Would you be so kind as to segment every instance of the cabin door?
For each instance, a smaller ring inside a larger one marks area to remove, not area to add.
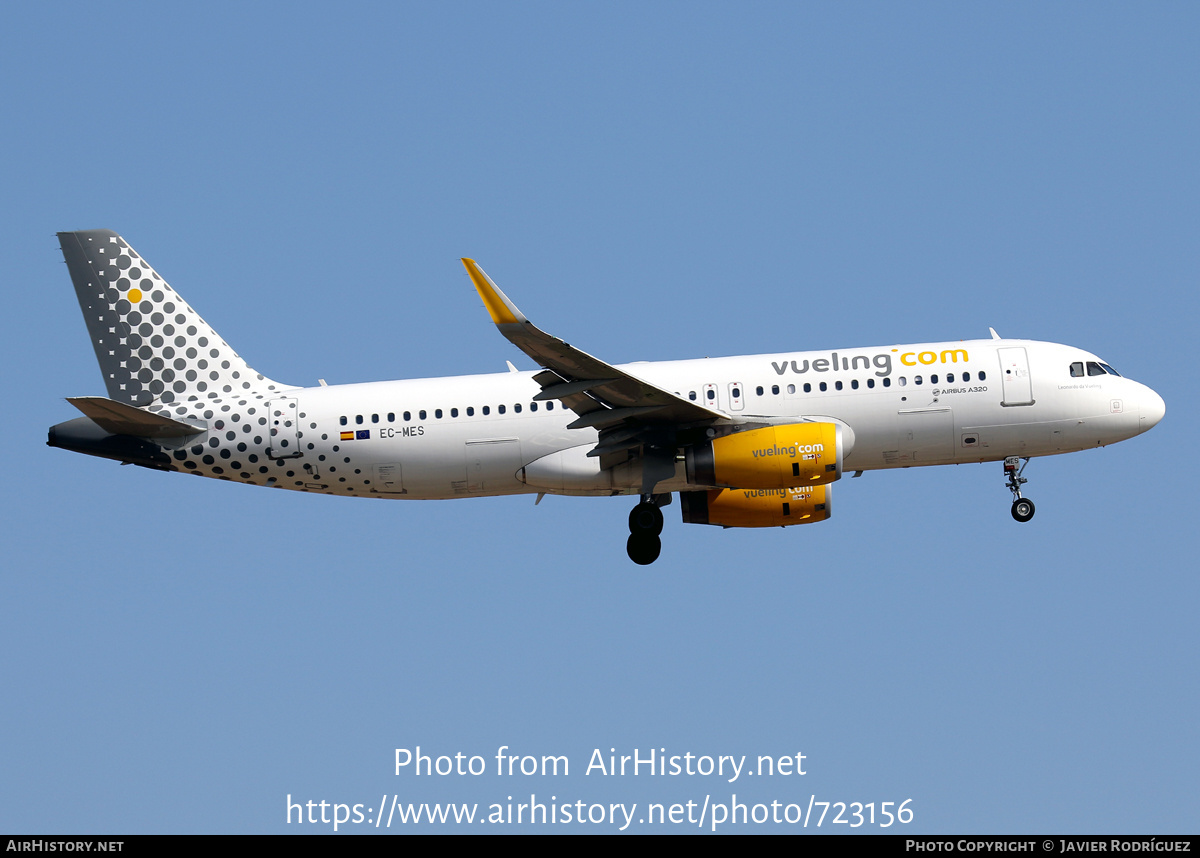
[[[268,401],[270,441],[268,456],[273,459],[299,458],[302,454],[299,437],[298,405],[296,398],[281,398]]]
[[[1024,347],[999,348],[997,353],[1000,361],[1003,397],[1001,406],[1022,406],[1034,404],[1027,354]]]

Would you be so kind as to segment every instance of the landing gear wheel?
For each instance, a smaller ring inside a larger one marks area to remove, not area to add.
[[[659,556],[661,549],[661,541],[657,535],[644,532],[638,532],[630,535],[627,542],[627,552],[631,560],[638,565],[648,565],[654,562]]]
[[[1032,501],[1022,497],[1021,486],[1029,481],[1021,475],[1030,461],[1029,457],[1009,456],[1004,461],[1004,471],[1007,481],[1007,486],[1012,493],[1014,499],[1011,509],[1012,517],[1018,522],[1028,522],[1034,515],[1035,507]],[[1024,458],[1024,464],[1020,463]]]
[[[662,532],[664,524],[663,512],[656,504],[643,502],[635,506],[629,516],[629,527],[631,534],[645,534],[657,537]],[[657,549],[654,555],[657,556]]]
[[[1017,522],[1028,522],[1034,516],[1035,510],[1035,506],[1033,502],[1026,498],[1019,498],[1013,502],[1011,510],[1012,516]]]

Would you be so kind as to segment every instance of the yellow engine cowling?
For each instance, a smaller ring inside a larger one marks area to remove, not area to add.
[[[811,422],[773,426],[731,434],[688,447],[686,454],[687,479],[690,485],[750,489],[781,489],[829,483],[839,478],[842,470],[843,446],[840,426],[827,422]]]
[[[795,488],[779,489],[724,489],[680,493],[683,522],[688,523],[706,524],[727,527],[757,527],[786,526],[824,521],[831,516],[832,485],[816,485]]]

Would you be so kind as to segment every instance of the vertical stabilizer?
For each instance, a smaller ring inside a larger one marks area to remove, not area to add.
[[[106,229],[57,233],[111,400],[145,408],[231,397],[240,394],[288,389],[252,370],[206,322],[116,233]]]

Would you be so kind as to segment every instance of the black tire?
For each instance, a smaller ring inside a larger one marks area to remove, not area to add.
[[[1011,510],[1012,517],[1018,522],[1027,522],[1033,518],[1035,511],[1035,504],[1029,499],[1022,498],[1013,502]]]
[[[630,535],[627,541],[627,554],[635,564],[646,566],[654,562],[659,556],[661,549],[661,541],[657,535],[642,533],[635,533]]]
[[[664,518],[661,510],[657,505],[649,503],[640,503],[632,509],[628,519],[630,534],[645,534],[657,536],[662,532],[664,524]]]

